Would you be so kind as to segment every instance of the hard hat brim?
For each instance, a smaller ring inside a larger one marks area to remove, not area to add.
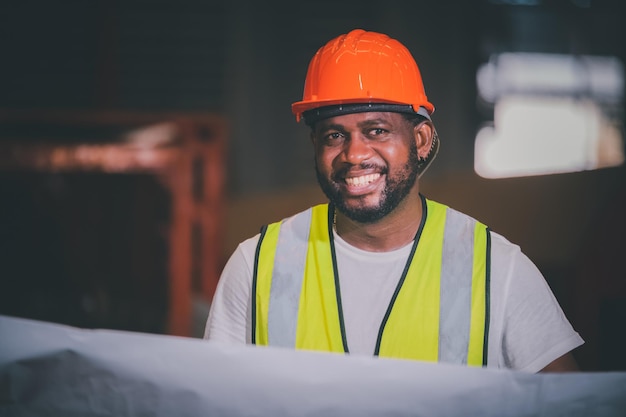
[[[341,115],[356,113],[373,112],[392,112],[410,114],[417,114],[431,120],[430,113],[426,107],[419,107],[416,112],[412,105],[402,104],[378,103],[350,103],[346,104],[338,104],[319,107],[302,112],[301,114],[306,124],[311,125],[320,120]]]

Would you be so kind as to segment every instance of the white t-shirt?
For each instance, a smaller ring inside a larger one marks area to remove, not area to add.
[[[511,243],[499,234],[492,232],[490,319],[487,367],[508,368],[536,373],[557,358],[582,344],[583,340],[570,324],[541,273],[516,244]],[[390,252],[368,252],[352,246],[334,233],[335,244],[346,336],[350,354],[373,355],[379,328],[410,252],[412,244]],[[229,259],[221,275],[211,307],[205,331],[205,338],[222,342],[241,343],[250,343],[251,325],[251,289],[255,252],[259,234],[240,244]]]

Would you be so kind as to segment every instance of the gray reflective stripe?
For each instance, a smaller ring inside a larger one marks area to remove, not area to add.
[[[268,344],[273,346],[290,347],[295,347],[296,330],[297,326],[299,302],[306,260],[312,209],[308,210],[286,220],[281,224],[274,261],[272,280],[268,310]]]
[[[473,262],[473,253],[475,220],[448,207],[447,211],[443,245],[440,288],[439,361],[460,364],[466,364],[470,333]]]

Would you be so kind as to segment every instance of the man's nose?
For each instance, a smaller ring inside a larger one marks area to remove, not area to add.
[[[361,135],[357,134],[358,135],[351,135],[349,139],[344,144],[344,150],[343,152],[345,161],[353,165],[357,165],[370,157],[371,153],[371,149],[368,144],[366,140]]]

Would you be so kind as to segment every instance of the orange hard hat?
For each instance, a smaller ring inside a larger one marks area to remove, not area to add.
[[[357,111],[375,111],[382,106],[372,104],[389,105],[403,105],[399,107],[392,106],[387,108],[405,109],[398,111],[419,113],[427,117],[434,111],[434,106],[428,100],[424,89],[420,72],[414,58],[406,47],[398,41],[384,34],[355,29],[332,40],[318,50],[309,65],[304,87],[303,99],[292,104],[292,110],[299,122],[303,114],[307,118],[306,112],[330,106],[338,106],[357,104],[368,104],[368,107],[359,106]],[[351,113],[350,106],[345,106],[343,113]]]

